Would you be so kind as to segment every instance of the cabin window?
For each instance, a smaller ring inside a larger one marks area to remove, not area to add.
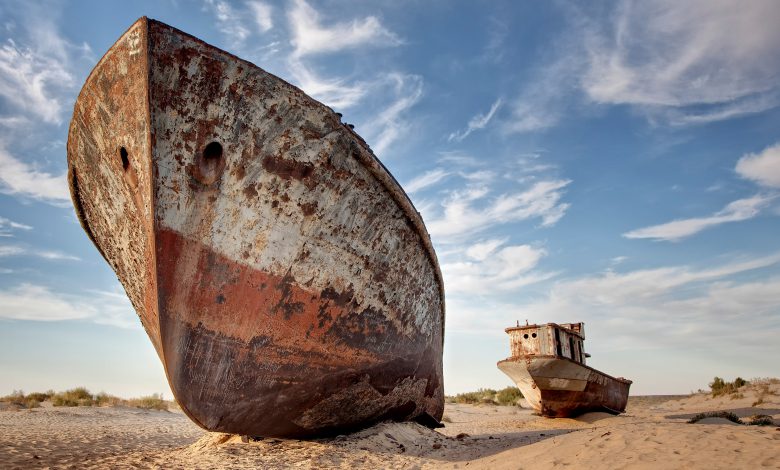
[[[579,357],[579,362],[583,362],[584,364],[582,349],[582,342],[580,341],[577,342]]]
[[[574,340],[572,336],[569,336],[569,341],[570,355],[571,359],[576,361],[577,359],[575,355]]]
[[[556,346],[556,352],[557,356],[562,356],[562,347],[561,343],[559,330],[557,329],[558,328],[554,329],[554,335]]]

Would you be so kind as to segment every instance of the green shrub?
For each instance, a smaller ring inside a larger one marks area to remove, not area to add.
[[[523,396],[519,389],[519,388],[510,386],[498,391],[496,395],[496,400],[499,405],[510,406],[514,406],[518,405],[519,400],[523,398]]]

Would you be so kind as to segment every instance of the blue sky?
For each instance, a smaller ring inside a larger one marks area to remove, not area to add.
[[[233,53],[289,81],[345,115],[408,192],[430,231],[444,272],[447,306],[445,385],[447,393],[511,384],[494,365],[510,353],[504,327],[520,322],[585,322],[590,365],[634,380],[632,393],[680,393],[704,387],[715,374],[729,378],[780,375],[780,242],[780,4],[774,1],[506,2],[399,1],[395,2],[321,1],[14,2],[0,1],[0,392],[82,386],[123,395],[170,391],[158,360],[116,277],[83,233],[73,213],[65,179],[67,129],[75,97],[93,65],[132,22],[142,15],[161,20]]]

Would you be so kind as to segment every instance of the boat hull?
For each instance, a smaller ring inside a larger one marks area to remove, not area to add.
[[[444,303],[440,270],[423,222],[401,188],[364,143],[334,112],[277,77],[164,24],[142,18],[129,29],[94,68],[76,103],[68,143],[69,178],[75,207],[84,229],[118,275],[163,363],[173,393],[187,415],[207,430],[262,436],[304,437],[352,430],[386,419],[439,423],[443,410],[442,360]]]
[[[498,363],[498,368],[514,381],[523,394],[528,404],[540,414],[550,417],[568,417],[591,411],[604,411],[616,414],[624,412],[627,401],[631,381],[612,377],[599,371],[567,358],[552,356],[528,356],[507,359]]]

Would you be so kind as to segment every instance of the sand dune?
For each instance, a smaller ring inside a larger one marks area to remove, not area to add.
[[[0,460],[5,468],[313,468],[481,468],[500,469],[569,467],[581,469],[620,468],[780,468],[780,428],[723,424],[687,424],[684,418],[668,418],[676,413],[752,407],[759,393],[747,389],[741,398],[714,399],[703,394],[669,401],[668,397],[632,397],[626,413],[617,417],[604,413],[590,413],[574,419],[551,419],[534,416],[530,410],[512,407],[480,406],[447,404],[445,429],[432,430],[413,423],[384,423],[351,435],[310,441],[271,439],[251,440],[236,436],[201,431],[181,413],[120,408],[51,408],[0,412]],[[780,407],[780,386],[775,384],[757,408],[777,412]]]

